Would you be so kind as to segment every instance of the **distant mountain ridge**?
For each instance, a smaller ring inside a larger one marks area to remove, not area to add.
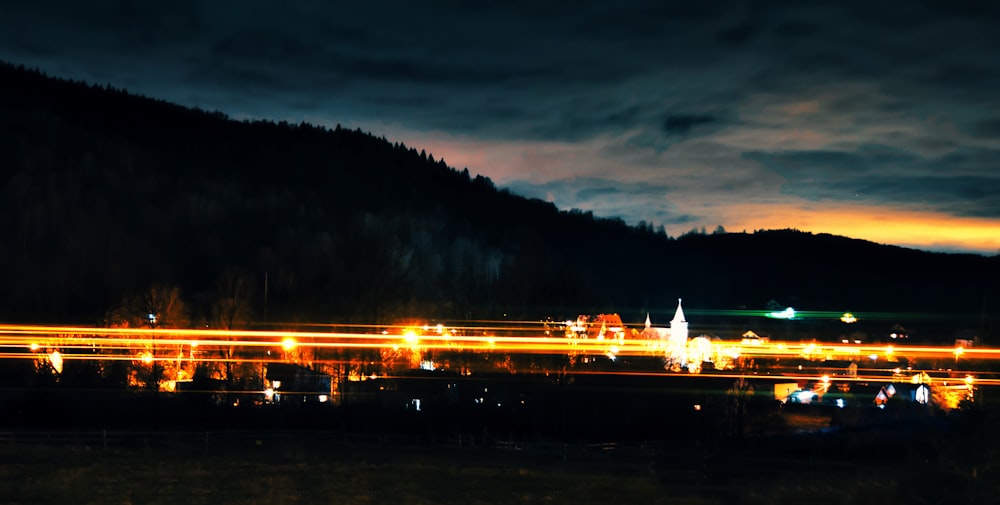
[[[496,188],[488,178],[452,168],[430,154],[355,130],[259,121],[235,121],[220,113],[195,110],[110,88],[57,79],[14,65],[0,64],[0,237],[0,317],[7,320],[96,321],[121,298],[156,283],[180,286],[196,319],[208,312],[222,272],[236,270],[254,281],[254,319],[383,322],[409,317],[444,318],[559,318],[586,312],[620,312],[627,321],[649,312],[667,314],[683,296],[688,307],[761,307],[770,300],[816,308],[845,307],[856,310],[967,313],[982,330],[993,332],[1000,306],[993,293],[1000,277],[1000,257],[925,252],[840,237],[787,230],[668,237],[653,230],[523,197]]]

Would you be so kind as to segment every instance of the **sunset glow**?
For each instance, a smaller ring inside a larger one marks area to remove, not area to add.
[[[951,216],[940,213],[887,208],[882,206],[801,204],[793,205],[770,205],[740,204],[726,211],[723,218],[731,231],[762,229],[775,229],[792,228],[815,233],[824,233],[862,239],[882,244],[907,246],[915,248],[961,252],[997,253],[1000,249],[1000,221],[992,219]]]

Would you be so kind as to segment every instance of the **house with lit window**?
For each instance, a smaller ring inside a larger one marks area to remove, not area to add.
[[[266,379],[269,386],[264,392],[267,403],[283,403],[291,401],[297,403],[324,403],[329,401],[332,389],[332,381],[330,376],[299,365],[286,363],[271,363],[267,365]]]

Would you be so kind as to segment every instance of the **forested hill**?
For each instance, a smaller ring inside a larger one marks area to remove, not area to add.
[[[223,114],[194,110],[110,88],[56,79],[4,63],[0,68],[0,317],[6,320],[97,323],[126,297],[156,285],[180,287],[193,321],[205,321],[233,278],[245,279],[254,320],[285,320],[387,322],[405,317],[470,318],[566,317],[596,311],[620,312],[628,322],[647,313],[670,314],[680,296],[687,306],[761,308],[770,300],[820,308],[848,306],[860,310],[957,311],[997,314],[997,300],[985,296],[1000,277],[997,257],[937,254],[792,231],[669,237],[646,226],[635,227],[500,191],[488,178],[453,168],[423,151],[355,130],[229,119]]]

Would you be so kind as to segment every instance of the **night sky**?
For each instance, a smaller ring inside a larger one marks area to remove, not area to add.
[[[781,228],[830,233],[934,250],[1000,253],[1000,2],[839,1],[826,3],[762,1],[440,2],[146,1],[7,1],[0,3],[0,59],[40,69],[49,75],[124,88],[131,92],[243,118],[258,118],[357,128],[427,151],[454,167],[487,176],[516,193],[637,223],[644,219],[675,236],[697,227],[735,231]]]

